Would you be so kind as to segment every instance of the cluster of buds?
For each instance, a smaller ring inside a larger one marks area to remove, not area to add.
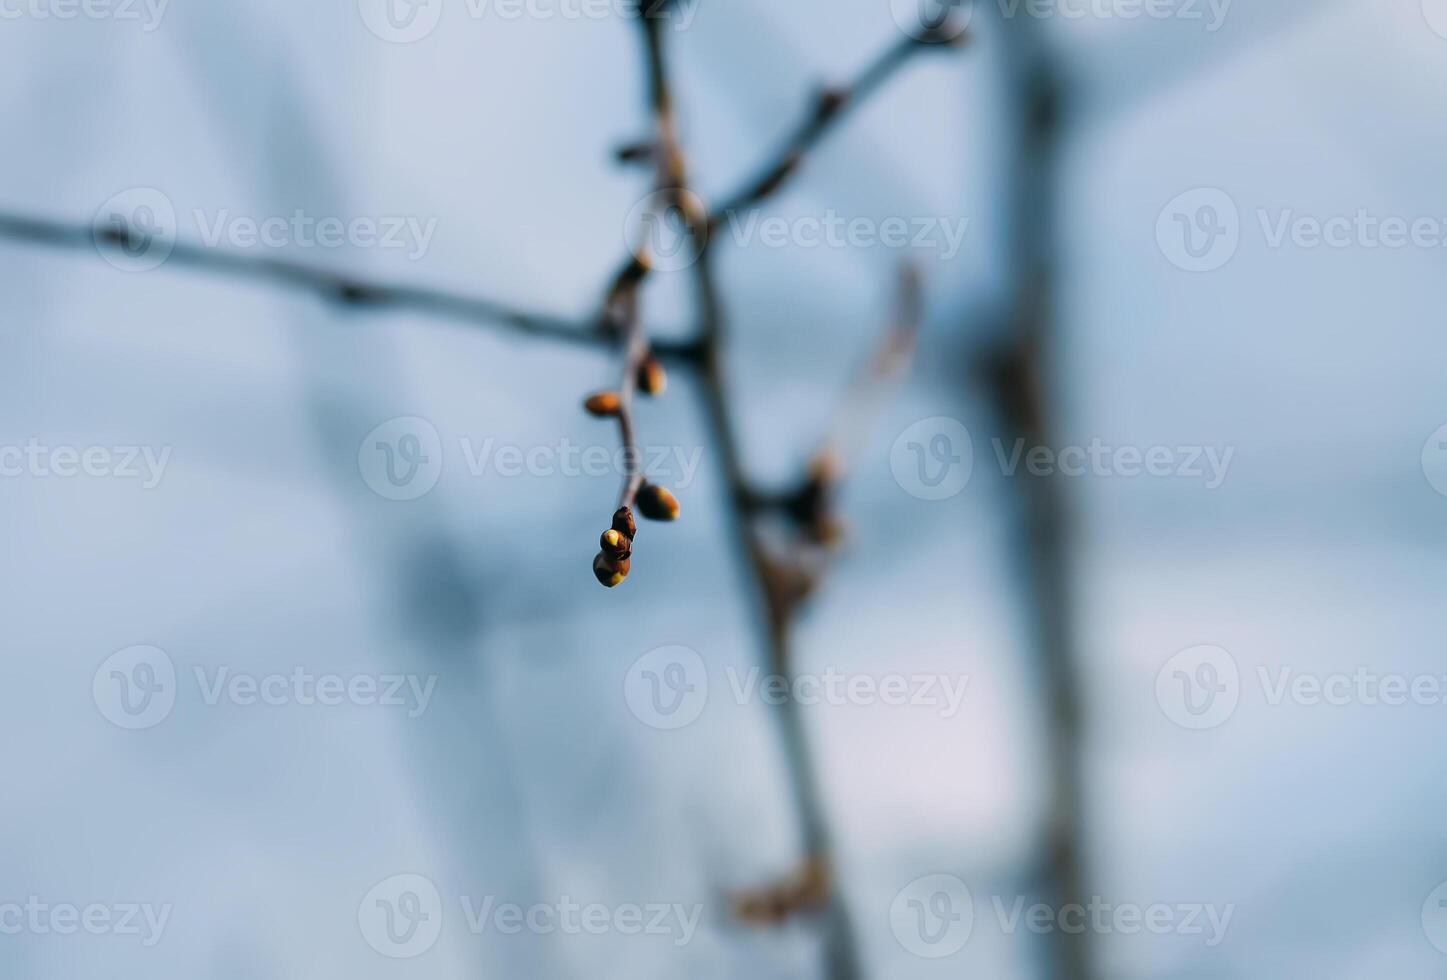
[[[650,396],[661,396],[667,388],[667,374],[661,362],[651,355],[642,360],[636,372],[636,384],[639,391]],[[584,408],[591,415],[597,418],[613,418],[618,416],[622,409],[622,396],[617,390],[604,390],[591,395],[584,401]]]
[[[599,553],[594,557],[593,568],[595,576],[602,585],[611,589],[622,583],[630,573],[633,542],[636,535],[636,523],[632,509],[628,506],[630,494],[626,493],[624,503],[614,514],[611,525],[601,536]],[[680,510],[678,499],[665,487],[635,477],[638,482],[632,500],[644,518],[659,521],[672,521],[678,518]],[[641,360],[632,379],[638,391],[651,396],[661,395],[667,387],[667,374],[661,362],[650,354]],[[599,418],[621,417],[624,411],[624,394],[610,390],[596,393],[585,399],[584,408],[589,414]],[[625,419],[624,432],[630,431]]]
[[[593,567],[595,575],[601,584],[611,589],[625,580],[630,570],[633,539],[636,534],[636,524],[630,508],[623,506],[615,512],[611,527],[601,535],[601,550],[594,559]]]

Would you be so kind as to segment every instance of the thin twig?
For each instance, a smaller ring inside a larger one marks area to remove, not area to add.
[[[814,97],[803,118],[781,149],[761,167],[757,174],[744,180],[736,189],[724,196],[722,205],[711,210],[706,222],[709,236],[725,221],[754,209],[776,193],[801,169],[806,159],[829,134],[914,57],[943,46],[927,36],[923,39],[906,38],[891,45],[872,60],[848,84],[824,88]],[[661,105],[670,122],[666,146],[662,140],[649,148],[675,171],[674,188],[685,189],[684,164],[676,142],[676,127],[672,123],[673,100],[664,77],[664,61],[650,53],[662,45],[649,44],[648,71],[652,103]],[[632,144],[619,150],[620,159],[635,160],[645,156],[642,146]],[[661,40],[661,24],[656,20],[645,16],[639,20],[645,31]],[[964,44],[967,34],[950,40],[951,45]],[[618,276],[631,265],[632,258],[620,264]]]
[[[472,323],[501,325],[541,339],[602,346],[616,343],[616,336],[596,325],[583,325],[563,318],[530,312],[488,299],[425,287],[367,280],[284,259],[244,255],[236,252],[176,241],[165,261],[169,265],[190,268],[239,280],[256,281],[309,292],[321,298],[354,307],[393,308],[436,313]],[[0,212],[0,239],[62,249],[86,251],[127,247],[137,249],[165,247],[126,227],[96,228],[89,224],[70,223]],[[680,352],[670,348],[659,352],[671,355]]]
[[[817,464],[833,472],[837,481],[853,469],[869,428],[868,422],[878,411],[893,384],[903,376],[912,360],[922,319],[922,292],[919,272],[914,266],[906,264],[901,268],[892,318],[878,347],[852,382],[840,402],[829,428],[829,435],[816,456]]]
[[[907,37],[887,48],[871,62],[848,85],[825,88],[816,95],[803,120],[773,160],[766,164],[759,173],[726,197],[721,205],[712,211],[711,230],[740,213],[750,210],[778,192],[801,168],[807,157],[828,134],[914,57],[928,52],[936,45]]]

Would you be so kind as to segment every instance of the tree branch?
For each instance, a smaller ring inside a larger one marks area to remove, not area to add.
[[[433,313],[476,324],[496,324],[539,339],[600,346],[616,344],[616,336],[597,325],[584,325],[559,317],[530,312],[485,298],[425,287],[367,280],[284,259],[252,256],[184,242],[175,242],[165,263],[244,281],[250,281],[312,293],[322,299],[358,308],[391,308]],[[128,227],[99,229],[87,224],[67,223],[0,211],[0,239],[74,251],[124,247],[144,248],[149,240]],[[682,351],[672,346],[665,351],[672,357]]]

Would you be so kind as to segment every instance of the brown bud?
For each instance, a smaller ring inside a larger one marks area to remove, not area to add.
[[[842,545],[848,534],[848,525],[843,519],[831,514],[821,513],[808,529],[809,537],[816,543],[831,548],[837,548]]]
[[[613,517],[612,528],[631,540],[636,537],[636,523],[631,510],[627,506],[618,508]]]
[[[631,554],[632,540],[615,529],[610,529],[602,533],[601,544],[604,554],[614,561],[628,559]]]
[[[630,562],[627,558],[615,560],[611,559],[605,554],[601,552],[595,556],[593,564],[593,571],[599,582],[607,588],[612,588],[622,583],[629,574]]]
[[[655,358],[650,356],[638,367],[637,382],[640,390],[649,396],[659,396],[665,392],[667,385],[667,375],[662,363]]]
[[[652,484],[645,484],[639,492],[637,500],[640,511],[646,519],[660,521],[672,521],[678,518],[680,511],[680,505],[676,498],[667,488]]]
[[[848,88],[830,87],[820,91],[816,105],[816,118],[820,121],[827,121],[839,112],[848,102],[852,95],[852,91]]]
[[[619,412],[621,407],[621,399],[618,393],[614,391],[603,391],[590,396],[584,403],[585,411],[596,417],[603,418],[616,416]]]

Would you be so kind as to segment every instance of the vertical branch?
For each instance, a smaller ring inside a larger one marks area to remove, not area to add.
[[[1056,281],[1060,142],[1063,88],[1032,17],[1003,18],[1007,63],[1006,87],[1016,126],[1005,170],[1013,178],[1010,199],[1014,293],[1010,339],[990,367],[990,380],[999,418],[1008,435],[1024,442],[1025,450],[1054,444],[1054,413],[1048,377],[1056,336],[1053,297]],[[1025,548],[1024,568],[1028,601],[1034,620],[1034,650],[1044,696],[1049,808],[1039,874],[1042,888],[1055,908],[1088,901],[1085,866],[1085,805],[1082,773],[1084,729],[1075,634],[1075,597],[1071,580],[1069,503],[1058,475],[1021,477]],[[1052,935],[1054,975],[1065,980],[1089,980],[1094,976],[1089,931],[1074,936],[1061,931]]]
[[[732,533],[742,547],[752,590],[762,607],[762,631],[769,669],[787,678],[793,669],[792,628],[799,604],[811,588],[811,576],[798,565],[772,556],[756,519],[756,496],[744,471],[742,446],[730,406],[731,387],[726,366],[727,318],[714,270],[710,234],[719,217],[710,216],[690,189],[686,157],[678,143],[661,24],[646,15],[641,17],[646,46],[651,101],[657,118],[659,184],[683,222],[696,259],[691,267],[699,322],[700,389],[706,417],[720,454]],[[818,764],[797,702],[785,697],[777,709],[787,777],[799,823],[806,859],[796,879],[765,897],[763,916],[751,916],[750,899],[740,900],[738,909],[744,917],[783,918],[794,906],[821,909],[826,975],[832,980],[857,980],[860,970],[856,939],[842,893],[834,884],[834,845],[818,780]],[[780,162],[731,200],[732,207],[751,207],[776,190],[797,170],[803,155],[839,117],[850,100],[847,91],[832,90],[820,98],[816,110],[784,152]],[[860,92],[871,91],[906,58],[911,46],[893,48],[864,74]]]

